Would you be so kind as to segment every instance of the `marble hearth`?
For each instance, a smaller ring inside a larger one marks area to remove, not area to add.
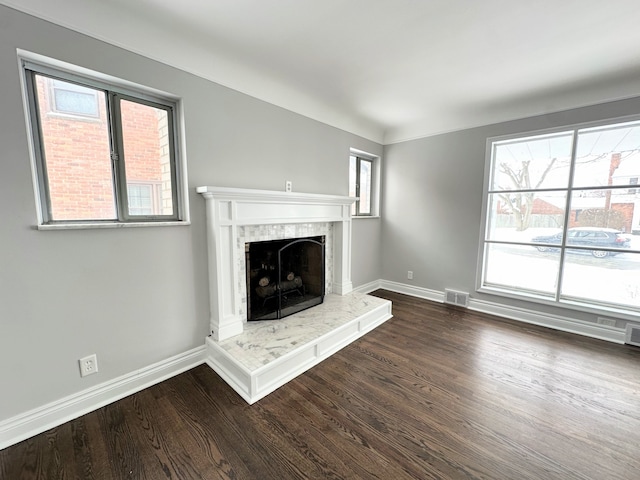
[[[351,197],[203,186],[196,189],[206,200],[211,335],[206,339],[207,363],[249,403],[253,403],[392,317],[390,301],[352,291],[351,276]],[[325,300],[322,304],[282,319],[247,322],[244,242],[304,237],[311,235],[325,235],[327,240]]]
[[[374,296],[354,292],[344,295],[328,294],[322,304],[276,321],[249,321],[242,334],[220,342],[207,337],[207,364],[215,371],[250,404],[265,396],[370,331],[391,317],[391,302]]]

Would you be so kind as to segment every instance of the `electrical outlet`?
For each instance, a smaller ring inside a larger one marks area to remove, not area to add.
[[[81,377],[97,373],[98,370],[97,357],[96,353],[82,358],[79,361],[80,371]]]
[[[407,278],[411,280],[413,279],[413,271],[408,271],[407,274]]]
[[[287,192],[291,192],[292,190],[292,181],[287,180],[285,183],[285,191]]]

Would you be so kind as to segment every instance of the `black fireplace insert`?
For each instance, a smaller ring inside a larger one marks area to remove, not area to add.
[[[325,291],[325,236],[312,237],[245,243],[247,281],[247,317],[249,321],[279,319],[319,304],[323,302]]]

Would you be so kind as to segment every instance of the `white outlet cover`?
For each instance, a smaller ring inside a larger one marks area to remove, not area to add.
[[[79,364],[81,377],[97,373],[98,370],[97,357],[96,353],[88,356],[84,357],[79,360]]]

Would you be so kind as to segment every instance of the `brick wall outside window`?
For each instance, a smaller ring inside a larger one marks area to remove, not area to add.
[[[98,95],[98,118],[57,113],[52,107],[51,90],[45,83],[51,80],[38,75],[37,87],[46,165],[52,213],[56,220],[93,218],[98,219],[112,219],[116,218],[106,110],[106,106],[103,93]],[[171,184],[167,135],[166,114],[158,115],[163,112],[134,102],[125,101],[121,102],[128,182],[162,184],[162,203],[171,210]]]

